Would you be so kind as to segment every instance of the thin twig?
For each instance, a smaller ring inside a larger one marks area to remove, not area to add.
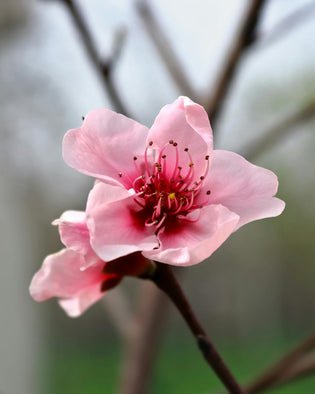
[[[275,383],[272,387],[278,387],[276,386],[287,384],[291,382],[299,379],[304,378],[315,373],[315,358],[314,356],[312,357],[307,359],[301,360],[295,365],[283,374],[282,375]]]
[[[303,23],[309,18],[314,16],[315,10],[315,1],[300,7],[297,11],[293,12],[284,18],[273,27],[270,31],[263,35],[257,37],[258,44],[256,48],[261,49],[268,45],[273,43],[277,40],[284,36],[295,27],[299,26],[303,21]]]
[[[191,99],[196,100],[197,96],[191,84],[189,79],[185,73],[181,63],[177,57],[175,52],[170,43],[163,29],[160,25],[156,17],[149,4],[146,0],[136,1],[136,8],[152,41],[159,53],[163,61],[174,81],[177,85],[181,93],[190,97]]]
[[[157,263],[157,268],[151,280],[153,280],[158,287],[166,293],[173,302],[181,314],[197,341],[199,348],[208,364],[210,365],[230,393],[240,394],[245,393],[230,371],[212,342],[207,335],[205,331],[196,317],[193,310],[190,305],[179,284],[174,275],[170,266],[162,263]]]
[[[139,294],[139,299],[137,303],[137,309],[135,318],[136,328],[133,332],[133,335],[127,337],[127,341],[125,341],[124,354],[122,365],[119,394],[145,394],[148,390],[154,364],[154,360],[159,347],[160,335],[163,325],[168,307],[167,298],[163,295],[158,297],[157,292],[160,296],[161,292],[149,282],[142,282]]]
[[[287,374],[291,367],[293,367],[298,361],[315,347],[315,333],[308,338],[284,356],[274,365],[253,381],[246,386],[246,393],[250,394],[254,394],[259,393],[273,386],[277,382],[281,380],[281,378]]]
[[[128,116],[128,112],[121,99],[116,88],[112,81],[111,77],[111,73],[112,69],[110,67],[111,63],[109,62],[102,63],[100,59],[96,49],[92,38],[88,28],[78,8],[73,0],[61,0],[67,7],[80,34],[90,59],[101,76],[104,84],[105,89],[108,94],[111,101],[115,109],[119,112],[127,116]],[[119,41],[120,46],[122,41]]]
[[[284,120],[281,121],[276,125],[268,131],[263,133],[261,138],[245,147],[241,153],[244,156],[250,161],[262,154],[263,152],[272,147],[278,142],[286,135],[293,131],[296,126],[301,123],[312,119],[315,115],[315,102],[313,101],[303,106],[305,107],[300,108],[290,116]]]
[[[255,38],[254,34],[261,12],[266,0],[252,0],[249,5],[247,11],[242,20],[242,23],[237,34],[235,36],[234,41],[226,59],[223,69],[218,78],[216,85],[209,98],[205,106],[213,125],[222,108],[224,99],[226,96],[230,86],[240,59],[245,49],[253,42]]]
[[[134,333],[137,329],[136,321],[131,311],[131,308],[126,295],[125,295],[120,286],[110,291],[109,291],[103,299],[103,305],[110,314],[117,330],[120,333],[121,337],[126,339],[130,337],[132,338],[134,337]]]

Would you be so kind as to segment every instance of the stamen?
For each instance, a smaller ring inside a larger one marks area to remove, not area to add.
[[[156,229],[159,229],[161,227],[165,220],[167,216],[166,212],[165,214],[164,212],[163,217],[158,224],[157,223]]]

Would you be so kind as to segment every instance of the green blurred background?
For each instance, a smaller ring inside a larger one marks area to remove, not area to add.
[[[77,127],[88,110],[101,107],[115,108],[86,51],[67,8],[62,1],[43,1],[3,0],[0,4],[0,58],[1,150],[0,183],[2,259],[0,281],[1,334],[0,343],[0,392],[11,394],[27,394],[118,393],[124,347],[112,307],[123,292],[130,303],[129,314],[135,316],[137,299],[145,294],[141,281],[130,278],[77,320],[68,318],[54,300],[38,305],[28,295],[29,282],[45,256],[62,248],[57,232],[49,223],[67,209],[84,209],[87,195],[94,181],[69,168],[63,163],[61,152],[62,137],[67,129]],[[314,277],[315,233],[315,112],[303,110],[315,102],[315,2],[304,0],[268,0],[265,4],[257,29],[257,40],[242,56],[215,127],[215,147],[239,152],[256,164],[273,170],[279,177],[279,197],[287,202],[286,209],[280,217],[249,224],[236,233],[207,261],[196,266],[176,271],[186,293],[203,325],[240,381],[247,382],[291,347],[315,331]],[[112,80],[125,106],[135,119],[150,126],[161,107],[183,93],[173,80],[146,30],[133,2],[126,0],[81,0],[76,2],[88,25],[100,56],[106,59],[113,54],[118,33],[124,32],[124,42],[113,72]],[[245,8],[249,1],[164,1],[151,0],[150,4],[201,103],[206,103],[224,63]],[[148,348],[157,349],[157,362],[147,393],[196,394],[222,392],[222,385],[204,362],[191,335],[175,309],[164,299],[165,319],[161,317],[161,334],[156,345],[148,341]],[[315,378],[310,377],[290,385],[274,389],[274,393],[315,393]],[[304,7],[309,7],[307,12],[298,13]]]

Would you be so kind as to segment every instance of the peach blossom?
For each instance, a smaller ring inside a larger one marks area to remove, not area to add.
[[[253,165],[235,153],[213,149],[212,130],[204,108],[185,97],[180,97],[173,103],[162,108],[150,129],[122,115],[106,109],[95,110],[88,114],[81,127],[68,131],[64,138],[63,149],[64,158],[68,165],[99,180],[90,193],[87,206],[87,224],[92,248],[103,261],[110,261],[140,251],[146,258],[173,265],[186,266],[199,263],[211,255],[232,233],[245,224],[255,220],[279,215],[284,209],[284,202],[275,197],[278,186],[277,176],[269,170]],[[90,257],[83,264],[89,264]]]

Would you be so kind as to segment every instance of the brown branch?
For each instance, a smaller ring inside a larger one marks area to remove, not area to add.
[[[154,286],[149,282],[143,282],[139,294],[139,300],[137,306],[137,312],[135,321],[137,324],[136,328],[133,332],[127,339],[125,343],[124,353],[121,376],[119,393],[124,394],[145,394],[148,389],[153,368],[158,349],[161,336],[160,334],[165,320],[165,316],[168,310],[168,305],[166,297]]]
[[[129,339],[134,337],[134,332],[138,329],[136,320],[131,312],[130,304],[127,301],[127,297],[122,290],[121,287],[117,287],[107,293],[105,297],[101,300],[104,307],[109,313],[113,321],[118,332],[120,333],[121,337],[128,341]]]
[[[213,125],[214,124],[221,110],[224,99],[228,92],[240,59],[244,51],[254,40],[254,34],[259,17],[266,0],[252,0],[244,16],[238,32],[235,36],[232,46],[228,54],[222,71],[217,80],[216,86],[205,106]]]
[[[237,382],[212,342],[207,335],[205,331],[196,317],[187,299],[174,275],[170,266],[162,263],[157,263],[157,269],[152,278],[151,278],[160,289],[166,293],[173,302],[181,314],[197,341],[199,348],[208,364],[210,365],[230,393],[241,394],[245,392]]]
[[[257,48],[261,49],[268,45],[273,43],[276,40],[282,37],[302,22],[309,18],[314,16],[315,10],[315,3],[313,2],[300,7],[297,11],[292,13],[285,17],[279,22],[268,32],[264,35],[258,37],[258,43]]]
[[[288,353],[283,357],[274,365],[266,371],[260,376],[246,386],[246,393],[250,394],[254,394],[259,393],[271,387],[278,382],[289,373],[290,370],[298,361],[315,347],[315,333],[308,338]]]
[[[175,52],[170,43],[163,29],[160,25],[149,4],[146,0],[136,1],[136,9],[142,20],[147,31],[147,32],[174,81],[177,85],[181,94],[188,95],[191,99],[196,100],[197,98],[196,94],[187,76],[184,71],[181,63],[177,57]]]
[[[128,112],[122,101],[114,84],[111,77],[112,63],[109,61],[102,63],[100,59],[94,44],[93,40],[86,24],[78,8],[73,0],[61,0],[67,7],[72,17],[76,27],[81,37],[89,57],[96,69],[100,75],[106,91],[116,111],[128,116]],[[118,41],[119,45],[121,45],[123,40]],[[117,61],[117,55],[115,59]],[[117,53],[121,52],[119,50]]]
[[[315,358],[313,355],[313,357],[299,361],[299,362],[283,374],[275,383],[273,387],[278,387],[276,386],[287,384],[299,379],[304,378],[315,373]]]
[[[276,125],[268,131],[264,133],[261,138],[245,147],[241,155],[245,156],[250,161],[262,154],[263,152],[272,147],[282,139],[286,135],[293,131],[296,126],[301,123],[312,119],[315,115],[315,101],[312,101],[303,107],[299,109],[290,116]]]

